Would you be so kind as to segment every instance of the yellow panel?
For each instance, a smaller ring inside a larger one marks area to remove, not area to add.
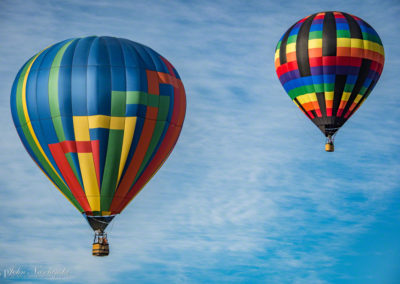
[[[78,153],[78,157],[82,176],[85,192],[87,198],[92,211],[100,211],[100,195],[94,163],[93,158],[93,153]]]
[[[313,102],[317,101],[316,93],[310,93],[309,96],[310,100]]]
[[[88,116],[89,122],[89,127],[90,129],[99,128],[104,128],[108,129],[110,125],[110,116],[102,115],[94,115],[92,116]]]
[[[74,128],[75,138],[76,141],[90,141],[88,117],[84,116],[74,116],[73,119]]]
[[[363,49],[364,47],[363,40],[361,39],[351,38],[351,47],[354,48],[359,48]]]
[[[328,100],[333,100],[334,94],[334,92],[325,92],[325,99]]]
[[[306,93],[308,94],[301,95],[295,98],[297,98],[297,99],[302,105],[306,103],[313,102],[317,101],[316,93]]]
[[[276,60],[277,58],[278,60],[280,53],[280,49],[277,49],[275,53],[275,62]]]
[[[337,47],[351,47],[351,39],[349,38],[337,38]]]
[[[110,129],[119,130],[123,130],[125,125],[125,117],[111,117],[110,125]]]
[[[351,92],[343,92],[342,94],[341,101],[348,101],[349,98],[351,94]]]
[[[288,53],[295,52],[296,50],[296,43],[289,43],[291,44],[287,44],[286,47],[286,54]]]
[[[303,105],[304,103],[308,103],[310,100],[309,96],[307,95],[309,94],[303,94],[305,95],[301,95],[297,97],[296,97],[300,104]]]
[[[312,39],[308,41],[308,47],[309,49],[314,48],[322,48],[322,39]]]
[[[355,103],[357,104],[361,99],[362,97],[362,95],[358,94],[355,99],[354,102]]]
[[[137,118],[135,117],[126,117],[124,132],[123,142],[120,161],[119,167],[119,171],[117,185],[119,181],[123,170],[125,166],[127,157],[130,149],[135,129]]]
[[[97,181],[97,177],[92,153],[78,153],[79,166],[80,166],[83,181],[85,193],[92,211],[100,211],[100,199],[99,186]],[[89,126],[89,121],[87,116],[74,116],[73,118],[75,138],[76,141],[90,141]]]
[[[382,55],[384,55],[384,51],[383,46],[377,43],[371,41],[365,40],[364,41],[364,48],[372,51],[380,53]]]
[[[115,117],[103,115],[94,115],[92,116],[88,116],[87,118],[89,121],[89,127],[90,129],[99,128],[112,129],[119,130],[123,130],[124,128],[125,121],[125,117]]]
[[[356,39],[352,38],[351,41],[351,47],[354,48],[358,48],[370,50],[378,53],[382,55],[384,55],[384,51],[383,46],[377,43],[371,41],[359,39]],[[341,41],[344,39],[338,39],[338,42],[337,46],[340,47],[348,47]]]

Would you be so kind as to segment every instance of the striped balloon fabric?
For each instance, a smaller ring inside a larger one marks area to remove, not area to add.
[[[358,17],[341,12],[320,12],[307,17],[294,24],[282,37],[276,46],[275,61],[276,71],[280,81],[286,91],[295,103],[317,126],[327,137],[331,136],[344,124],[366,99],[380,77],[384,63],[384,51],[382,43],[376,31],[368,24]]]
[[[12,116],[20,138],[32,158],[54,184],[79,211],[90,216],[107,216],[120,213],[157,171],[167,158],[174,147],[180,133],[185,115],[186,103],[184,87],[176,70],[166,59],[148,47],[125,39],[109,37],[93,37],[66,40],[49,47],[32,57],[19,71],[12,88],[11,102]]]

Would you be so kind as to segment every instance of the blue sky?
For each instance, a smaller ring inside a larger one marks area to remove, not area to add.
[[[39,267],[44,270],[65,269],[69,274],[61,283],[122,283],[129,280],[137,283],[398,283],[400,279],[400,133],[398,125],[400,118],[398,95],[400,19],[400,3],[396,1],[167,1],[41,1],[3,0],[0,4],[0,122],[0,201],[0,282],[6,281],[3,271],[17,266],[27,270]],[[9,105],[11,85],[20,66],[30,57],[50,44],[69,38],[90,35],[108,35],[127,38],[148,45],[167,58],[179,72],[187,92],[187,114],[182,134],[172,155],[155,177],[110,227],[111,254],[106,258],[97,259],[91,256],[92,233],[85,221],[42,174],[26,153],[13,126]],[[386,61],[381,79],[366,102],[336,136],[336,153],[324,153],[324,137],[290,100],[279,83],[273,67],[275,45],[287,28],[304,16],[324,10],[338,10],[357,15],[373,26],[379,34],[385,47]],[[19,281],[36,282],[33,278],[22,277]]]

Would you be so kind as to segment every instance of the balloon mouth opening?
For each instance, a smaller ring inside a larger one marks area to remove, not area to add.
[[[93,230],[96,231],[100,230],[98,231],[104,232],[104,231],[106,228],[111,222],[116,215],[104,216],[89,216],[84,213],[83,214],[84,216]]]

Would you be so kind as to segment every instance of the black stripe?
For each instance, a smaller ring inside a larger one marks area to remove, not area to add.
[[[337,115],[337,113],[341,100],[345,86],[347,77],[347,75],[336,75],[335,79],[334,92],[333,103],[332,112],[332,116],[336,117]]]
[[[313,119],[311,117],[303,107],[300,103],[297,98],[294,98],[294,100],[297,104],[303,111],[307,116],[309,119]]]
[[[346,13],[342,13],[346,19],[348,23],[350,31],[350,35],[352,39],[353,38],[363,39],[362,34],[360,27],[356,21],[353,17]]]
[[[288,38],[291,31],[295,25],[295,24],[289,28],[282,39],[280,47],[279,56],[280,61],[280,65],[287,63],[286,51],[286,47]]]
[[[303,23],[300,28],[297,36],[296,45],[296,57],[301,77],[311,76],[310,66],[309,61],[308,48],[309,34],[313,19],[315,18],[316,14],[314,14],[307,18]]]
[[[317,114],[315,110],[311,110],[311,114],[315,117],[313,118],[317,117]]]
[[[321,111],[322,117],[326,117],[326,105],[325,96],[323,92],[321,93],[316,93],[317,98],[319,106]]]
[[[335,18],[332,12],[326,12],[325,15],[323,23],[322,44],[322,56],[336,56],[337,39],[336,26]]]
[[[343,116],[345,115],[356,97],[360,90],[369,73],[370,67],[372,61],[368,59],[362,59],[362,63],[359,72],[357,80],[351,94],[343,112]]]

